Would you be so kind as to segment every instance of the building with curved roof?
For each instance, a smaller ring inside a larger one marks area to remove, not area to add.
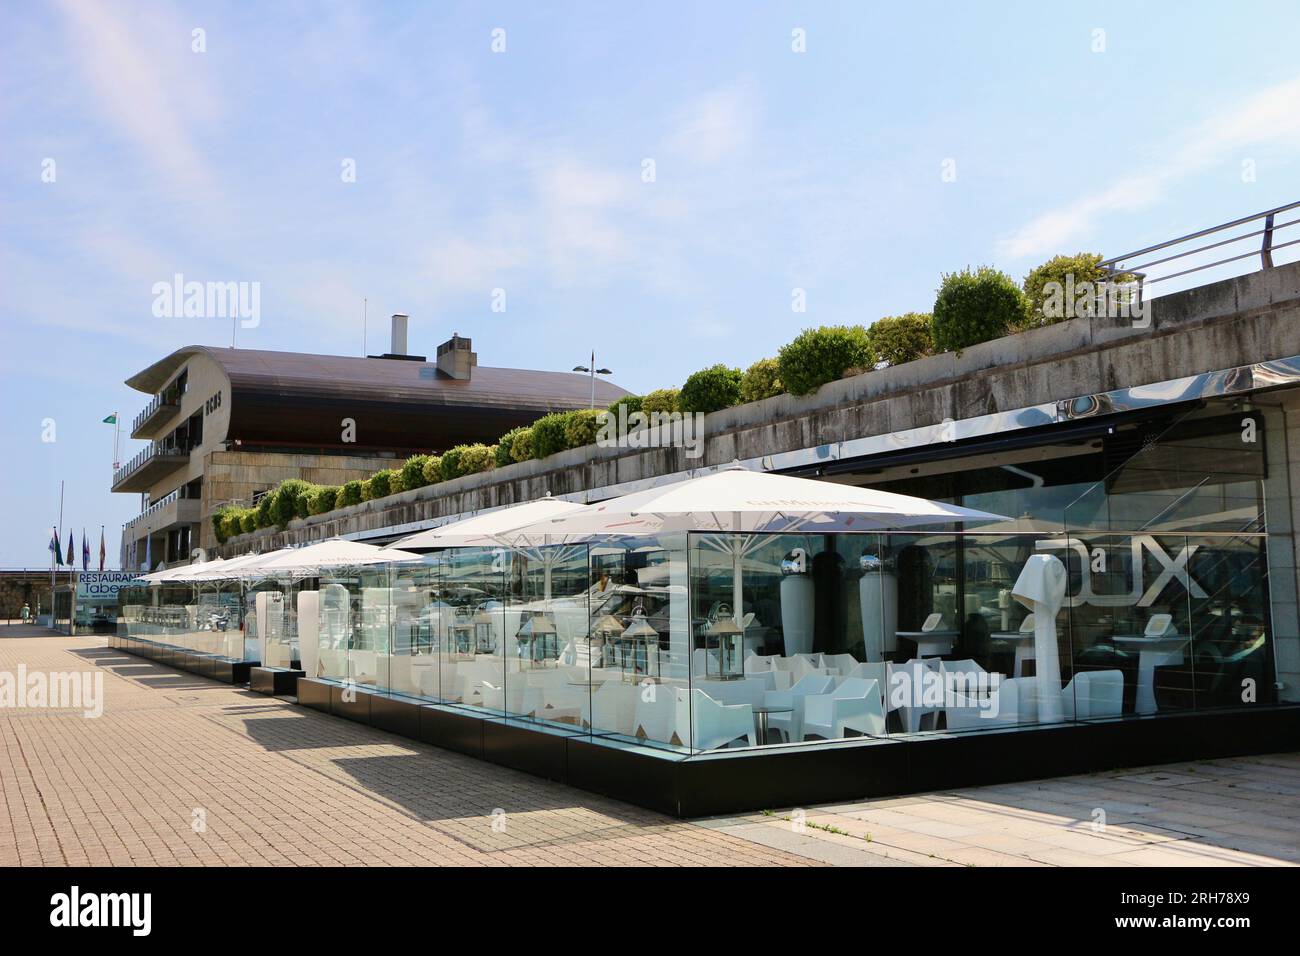
[[[406,316],[394,316],[392,348],[382,356],[357,357],[202,346],[184,346],[127,379],[126,384],[153,397],[131,424],[130,436],[150,444],[114,472],[112,491],[141,493],[142,513],[122,528],[123,568],[134,543],[139,564],[148,552],[154,563],[185,561],[194,547],[211,545],[210,512],[227,503],[250,504],[287,477],[337,485],[399,463],[413,453],[441,451],[462,443],[493,442],[512,427],[526,425],[551,412],[605,406],[628,392],[608,382],[576,373],[479,366],[470,339],[456,335],[438,347],[434,361],[406,353]]]

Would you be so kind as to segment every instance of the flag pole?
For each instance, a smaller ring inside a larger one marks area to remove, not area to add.
[[[55,613],[55,590],[57,582],[56,577],[56,571],[52,560],[51,577],[51,590],[50,594],[51,606],[50,625],[53,630],[56,624]],[[57,538],[61,541],[63,511],[64,499],[64,487],[65,483],[63,479],[60,482],[60,494],[59,519],[57,533]]]

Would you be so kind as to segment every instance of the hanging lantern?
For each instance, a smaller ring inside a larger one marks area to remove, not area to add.
[[[607,660],[613,656],[615,649],[626,629],[617,618],[609,614],[605,614],[592,623],[590,641],[592,666],[605,666]]]
[[[448,629],[450,650],[454,655],[463,655],[472,654],[475,646],[474,633],[474,625],[470,614],[466,608],[457,608],[453,619]]]
[[[487,609],[486,605],[481,605],[472,618],[474,637],[474,653],[490,653],[496,650],[496,643],[493,631],[494,621],[493,614]]]
[[[557,629],[554,623],[546,613],[537,613],[530,616],[516,634],[520,649],[520,658],[529,660],[533,667],[546,667],[549,661],[558,661],[559,654]]]
[[[743,630],[736,622],[730,608],[725,604],[719,604],[705,629],[706,645],[716,644],[716,660],[718,673],[711,673],[714,660],[713,655],[705,654],[706,676],[724,680],[743,678]]]
[[[653,656],[654,666],[657,673],[659,668],[659,632],[647,621],[642,604],[638,602],[634,608],[632,617],[627,627],[620,636],[619,643],[624,680],[635,682],[639,676],[650,676],[651,660],[651,646],[655,651]],[[631,666],[630,672],[627,666],[627,656],[630,652]]]

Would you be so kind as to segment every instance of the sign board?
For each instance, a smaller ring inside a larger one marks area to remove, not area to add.
[[[77,575],[77,598],[102,601],[115,601],[119,590],[137,580],[139,576],[137,572],[121,571],[106,571],[102,572],[80,571]]]

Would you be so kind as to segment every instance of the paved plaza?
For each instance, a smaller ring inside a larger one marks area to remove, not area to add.
[[[1290,865],[1300,862],[1300,754],[1288,754],[1210,761],[837,805],[685,822],[165,667],[106,647],[102,638],[52,636],[41,628],[0,626],[0,672],[102,672],[104,716],[38,708],[0,709],[0,865],[824,865]]]

